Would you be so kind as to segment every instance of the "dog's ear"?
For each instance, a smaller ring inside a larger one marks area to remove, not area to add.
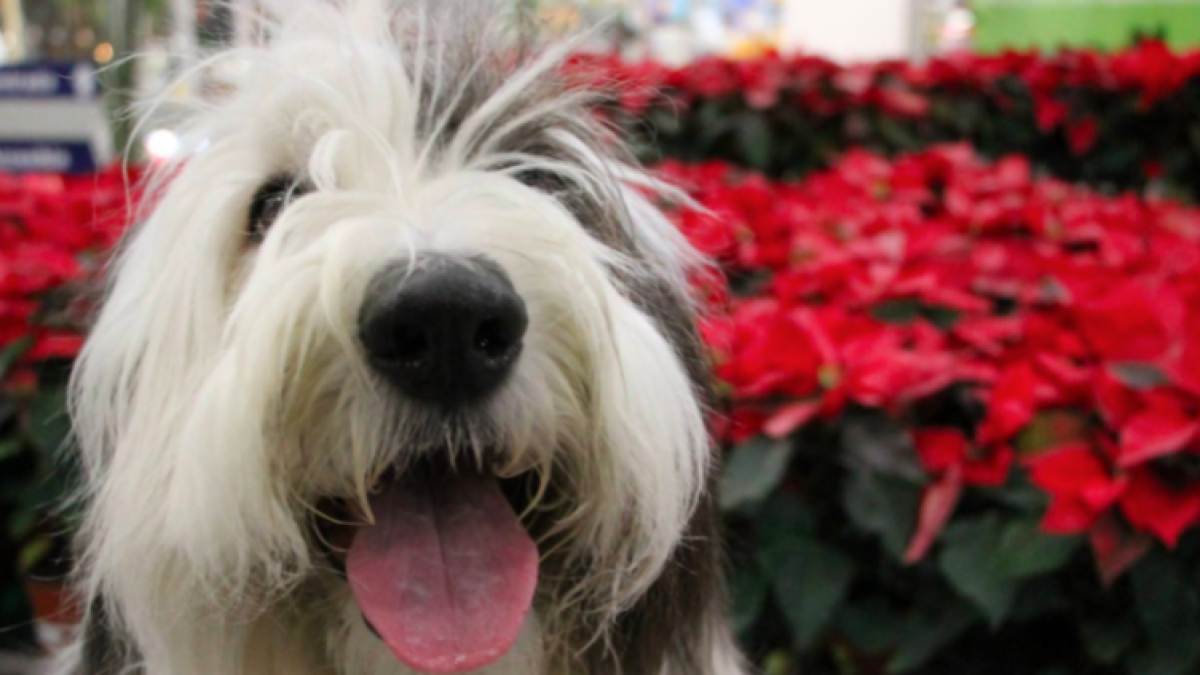
[[[709,491],[693,516],[683,541],[647,592],[617,618],[605,640],[591,642],[584,652],[578,655],[577,668],[589,673],[651,673],[664,675],[729,674],[746,672],[726,619],[727,595],[723,579],[725,565],[719,539],[719,519],[713,492]]]
[[[246,386],[263,378],[250,377],[246,359],[222,364],[222,342],[228,308],[227,272],[231,254],[243,245],[242,227],[253,187],[207,172],[195,170],[179,175],[162,196],[155,211],[128,240],[114,270],[115,280],[72,376],[72,417],[85,468],[92,523],[84,557],[94,578],[104,580],[114,601],[109,611],[141,638],[163,630],[156,611],[164,585],[185,596],[182,585],[214,582],[225,588],[245,582],[258,562],[279,552],[282,532],[287,553],[303,547],[303,537],[290,517],[288,495],[267,479],[273,449],[255,424],[261,421],[252,406],[268,398]]]
[[[719,511],[716,504],[717,471],[710,471],[701,498],[676,549],[657,580],[629,611],[621,616],[614,631],[615,640],[620,646],[612,651],[622,655],[621,670],[630,673],[660,673],[667,662],[677,669],[670,673],[741,673],[738,652],[726,627],[725,614],[727,603]],[[707,410],[712,402],[711,375],[691,304],[673,286],[662,279],[635,278],[630,280],[635,301],[669,339],[689,375],[698,401]],[[719,459],[712,455],[710,464],[717,467]]]
[[[615,633],[616,653],[622,655],[622,671],[629,673],[661,673],[668,662],[679,673],[734,672],[715,668],[714,659],[735,658],[737,651],[724,628],[724,613],[726,609],[726,593],[723,582],[724,573],[719,530],[719,518],[713,493],[710,489],[695,513],[681,544],[659,578],[634,607],[620,617]]]
[[[110,616],[106,601],[101,595],[92,599],[81,627],[80,648],[76,670],[69,675],[118,675],[127,671],[131,664],[140,660],[137,656],[130,653],[130,649],[125,640],[120,637]]]

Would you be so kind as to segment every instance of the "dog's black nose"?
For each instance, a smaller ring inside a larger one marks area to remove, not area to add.
[[[444,256],[424,256],[414,265],[396,265],[381,272],[371,283],[360,316],[361,338],[372,367],[411,398],[448,407],[479,401],[497,389],[509,375],[521,352],[528,319],[526,308],[507,274],[494,262],[480,258],[461,259]]]

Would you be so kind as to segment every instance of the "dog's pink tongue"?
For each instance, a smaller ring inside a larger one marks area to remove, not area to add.
[[[436,480],[400,484],[373,498],[370,503],[376,523],[357,532],[346,562],[349,581],[361,611],[396,657],[414,670],[430,673],[460,673],[482,668],[501,658],[515,644],[531,605],[538,574],[538,551],[504,497],[496,479],[460,474]]]

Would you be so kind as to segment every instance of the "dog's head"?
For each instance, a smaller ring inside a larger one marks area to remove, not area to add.
[[[91,594],[105,596],[149,663],[174,664],[182,617],[249,622],[270,608],[352,599],[397,657],[420,670],[455,672],[491,663],[512,645],[531,606],[550,636],[567,636],[549,650],[580,651],[651,590],[681,546],[706,482],[709,454],[699,390],[702,377],[686,282],[694,254],[645,195],[661,188],[619,156],[589,111],[587,93],[562,84],[556,75],[567,48],[527,44],[513,23],[483,0],[306,2],[280,2],[265,45],[215,56],[206,67],[240,70],[240,88],[199,111],[185,131],[204,148],[168,171],[173,176],[118,258],[112,289],[79,364],[74,389],[75,416],[93,493],[86,552]]]

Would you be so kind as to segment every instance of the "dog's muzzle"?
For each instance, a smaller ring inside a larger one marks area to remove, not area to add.
[[[435,449],[378,480],[346,548],[345,573],[355,600],[369,626],[399,660],[418,672],[455,673],[479,670],[503,657],[515,644],[531,609],[538,578],[539,552],[492,465],[504,457],[457,458],[460,447]],[[370,280],[359,316],[360,338],[370,367],[407,399],[438,408],[450,425],[457,418],[456,411],[484,402],[501,388],[519,360],[529,319],[524,301],[503,269],[489,258],[426,254],[389,264]]]
[[[375,370],[408,397],[442,407],[451,408],[481,401],[501,387],[519,358],[528,321],[525,305],[506,273],[494,262],[483,257],[459,258],[431,253],[411,262],[394,263],[377,274],[370,286],[359,318],[361,337],[369,361]]]

